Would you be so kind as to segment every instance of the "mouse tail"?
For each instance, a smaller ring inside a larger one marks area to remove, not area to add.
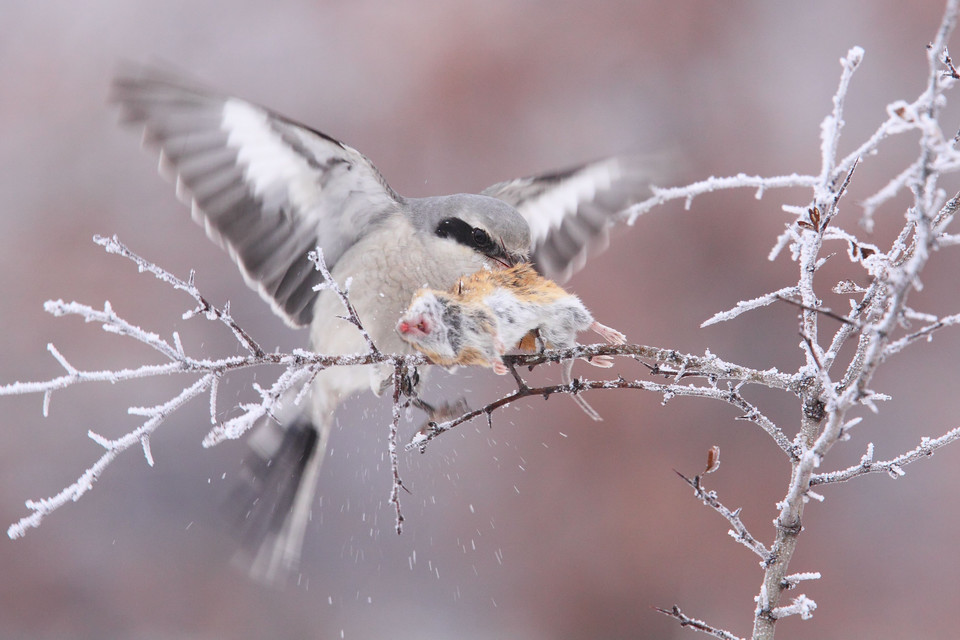
[[[603,419],[597,411],[578,393],[573,393],[571,396],[578,406],[594,421],[602,421]],[[564,384],[569,385],[573,382],[572,373],[574,359],[569,359],[562,363],[562,377]]]

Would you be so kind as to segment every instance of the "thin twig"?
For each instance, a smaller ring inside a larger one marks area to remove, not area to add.
[[[670,609],[654,608],[659,612],[672,618],[678,621],[682,627],[688,627],[723,640],[743,640],[743,638],[724,630],[713,627],[705,622],[688,616],[682,613],[679,606],[675,605]]]
[[[342,303],[348,314],[344,319],[354,325],[361,334],[371,354],[380,354],[371,337],[363,325],[355,308],[348,298],[349,278],[342,288],[334,279],[325,262],[322,249],[318,246],[315,250],[308,253],[308,258],[324,278],[324,282],[314,288],[319,291],[327,288],[333,291]]]
[[[649,360],[683,371],[684,376],[696,375],[716,381],[725,380],[755,384],[796,394],[802,392],[803,380],[798,376],[783,373],[774,369],[760,370],[725,361],[708,351],[705,355],[699,356],[665,348],[638,344],[613,345],[609,344],[597,344],[595,345],[581,345],[567,349],[547,350],[537,353],[504,356],[504,362],[508,365],[531,367],[550,362],[558,362],[572,358],[588,358],[598,355],[625,356]]]
[[[822,307],[816,308],[807,306],[802,303],[783,296],[777,295],[775,299],[793,305],[803,310],[821,314],[843,323],[851,325],[856,328],[859,328],[859,323],[846,317],[836,313],[828,308]]]
[[[95,235],[94,242],[103,247],[107,252],[123,256],[133,261],[141,272],[147,271],[176,289],[188,293],[198,304],[197,308],[184,316],[201,314],[208,318],[218,320],[228,327],[243,347],[255,356],[260,357],[264,355],[262,348],[234,320],[230,315],[228,306],[223,310],[219,309],[204,298],[194,284],[194,274],[192,270],[188,282],[182,281],[163,269],[134,253],[118,240],[116,234],[111,238]]]
[[[960,324],[960,314],[954,314],[940,319],[889,344],[886,349],[885,356],[889,356],[901,351],[908,345],[918,340],[931,338],[933,333],[940,329],[950,326]]]
[[[399,425],[404,404],[401,400],[402,396],[404,378],[407,374],[407,364],[402,358],[398,358],[395,363],[393,374],[393,394],[392,417],[388,435],[388,448],[392,477],[392,482],[389,497],[389,503],[393,504],[395,509],[395,528],[398,535],[402,533],[404,518],[402,514],[399,496],[401,488],[406,490],[399,472],[398,441]]]
[[[817,184],[818,178],[814,176],[794,174],[782,176],[770,177],[752,176],[741,173],[735,176],[723,177],[712,177],[683,187],[665,188],[652,187],[653,196],[630,207],[619,215],[629,225],[633,225],[640,216],[658,206],[674,200],[684,200],[686,209],[690,208],[693,199],[698,196],[720,190],[747,188],[756,190],[755,195],[759,200],[766,190],[772,189],[798,187],[811,187]]]
[[[915,461],[926,459],[933,456],[934,452],[950,443],[960,440],[960,426],[937,438],[922,437],[919,445],[911,450],[886,461],[872,461],[872,445],[860,463],[839,471],[815,474],[810,477],[809,486],[813,486],[840,483],[865,475],[875,473],[886,473],[893,478],[898,478],[904,475],[903,467]]]
[[[31,528],[38,527],[46,516],[67,503],[75,502],[93,487],[93,483],[97,480],[106,468],[119,454],[135,445],[143,445],[144,440],[162,423],[169,414],[193,398],[205,392],[211,383],[213,376],[207,375],[202,377],[175,397],[157,408],[153,415],[138,428],[115,440],[107,440],[91,432],[89,434],[92,439],[106,449],[102,456],[73,483],[50,498],[26,501],[26,506],[32,513],[10,526],[7,531],[8,538],[15,539],[21,537]],[[148,449],[144,451],[149,463],[150,460]]]
[[[759,556],[764,564],[770,560],[770,551],[752,535],[741,520],[739,507],[732,511],[720,502],[715,491],[708,491],[701,485],[701,476],[697,475],[690,479],[678,471],[674,470],[677,475],[693,488],[697,498],[713,509],[728,521],[733,528],[728,532],[732,537]]]
[[[430,441],[442,434],[458,426],[482,415],[490,415],[495,411],[516,401],[528,397],[539,396],[546,399],[555,394],[581,393],[585,391],[600,389],[636,389],[654,392],[662,395],[665,401],[676,396],[710,398],[723,401],[745,411],[743,418],[759,423],[789,457],[796,456],[795,447],[780,430],[748,403],[735,390],[724,390],[714,387],[701,387],[692,385],[666,384],[637,380],[629,381],[620,377],[612,380],[575,380],[573,385],[566,384],[531,387],[525,385],[480,408],[469,411],[453,419],[441,423],[431,422],[415,434],[405,446],[406,451],[417,449],[423,452]]]
[[[796,295],[799,293],[798,287],[794,285],[748,300],[739,302],[733,308],[723,311],[717,313],[701,323],[700,327],[703,328],[717,323],[731,320],[748,311],[760,308],[772,304],[778,300],[789,299],[785,296]]]

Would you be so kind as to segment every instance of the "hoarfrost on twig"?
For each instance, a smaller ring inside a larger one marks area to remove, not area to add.
[[[790,605],[773,609],[771,613],[775,619],[779,619],[793,615],[799,615],[803,620],[807,620],[811,618],[817,606],[816,602],[806,596],[802,594],[795,598]]]
[[[728,310],[719,312],[715,314],[701,324],[701,329],[716,323],[729,321],[748,311],[772,304],[783,298],[798,295],[800,289],[796,286],[788,286],[767,294],[748,300],[739,302],[732,308]]]
[[[364,328],[358,315],[348,296],[348,292],[350,284],[349,279],[342,288],[334,279],[325,262],[322,249],[318,246],[308,254],[308,258],[324,278],[324,282],[316,286],[316,290],[330,289],[335,293],[349,314],[347,320],[356,327],[361,334],[370,352],[375,355],[380,353],[368,332]]]
[[[678,606],[674,605],[671,609],[655,608],[661,613],[677,620],[682,627],[689,627],[706,634],[724,640],[743,640],[741,637],[724,630],[714,627],[701,620],[690,617],[684,614]]]

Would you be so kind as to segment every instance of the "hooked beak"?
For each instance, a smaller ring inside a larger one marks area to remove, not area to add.
[[[508,265],[512,267],[529,261],[529,256],[527,255],[513,254],[507,253],[505,254]]]
[[[506,248],[502,238],[495,245],[495,251],[486,254],[491,267],[507,269],[530,260],[527,254],[516,254],[509,252]]]
[[[528,261],[530,259],[525,255],[512,254],[504,250],[502,250],[493,255],[488,254],[487,257],[491,267],[507,269]]]

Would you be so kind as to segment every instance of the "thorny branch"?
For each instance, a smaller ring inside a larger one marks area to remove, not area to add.
[[[253,355],[257,357],[263,357],[264,353],[260,346],[234,321],[229,312],[229,302],[222,310],[209,303],[200,293],[194,283],[195,273],[191,270],[187,283],[181,280],[131,251],[119,241],[116,235],[111,238],[106,238],[98,235],[94,237],[94,242],[104,247],[107,252],[123,256],[133,261],[137,265],[140,272],[150,272],[162,281],[168,283],[176,289],[187,293],[196,300],[198,307],[184,314],[184,319],[201,314],[212,320],[218,320],[230,329],[243,347]]]
[[[788,606],[780,606],[785,576],[801,530],[801,518],[815,471],[831,447],[845,436],[848,430],[848,412],[863,403],[872,408],[876,395],[867,387],[888,351],[892,333],[899,327],[909,291],[914,287],[936,241],[933,220],[952,219],[956,204],[937,205],[936,172],[933,168],[938,158],[953,156],[953,142],[946,142],[935,120],[944,90],[953,82],[943,80],[936,65],[956,18],[957,2],[949,2],[936,42],[929,48],[930,74],[926,91],[908,108],[898,104],[889,120],[859,150],[837,163],[834,159],[844,96],[849,86],[849,76],[862,60],[863,50],[853,49],[842,62],[844,73],[834,101],[834,111],[822,128],[823,167],[809,211],[815,213],[831,209],[836,216],[836,206],[857,161],[893,131],[893,116],[901,118],[906,125],[901,130],[919,129],[921,140],[920,158],[909,184],[914,193],[914,206],[908,211],[903,232],[887,253],[850,252],[863,265],[873,280],[843,326],[837,331],[827,351],[820,350],[816,308],[821,304],[813,289],[813,277],[822,261],[819,255],[823,242],[839,236],[824,234],[825,224],[791,232],[792,253],[800,268],[800,298],[804,308],[801,330],[807,355],[807,369],[816,375],[802,395],[801,427],[797,440],[802,452],[792,466],[791,480],[785,498],[780,502],[772,553],[775,561],[767,565],[755,612],[753,638],[772,638],[777,619],[795,613],[807,618],[816,605],[804,596]],[[855,334],[860,334],[856,351],[839,384],[832,382],[828,371],[836,361],[840,347]],[[838,178],[845,169],[848,177],[838,189]],[[850,243],[852,236],[840,234]]]
[[[388,364],[394,368],[393,418],[388,435],[393,481],[389,501],[396,508],[398,533],[402,528],[399,491],[406,489],[400,479],[397,441],[402,410],[407,404],[403,382],[411,369],[428,364],[424,356],[385,354],[373,348],[366,354],[331,356],[298,350],[288,353],[265,353],[228,313],[208,302],[193,285],[193,275],[187,283],[136,254],[114,238],[107,240],[97,237],[95,241],[111,253],[131,259],[140,269],[194,298],[199,306],[185,316],[199,315],[226,325],[248,354],[221,358],[194,357],[186,353],[177,333],[169,340],[131,323],[116,314],[108,302],[101,310],[76,302],[50,301],[44,308],[55,316],[77,315],[111,333],[135,339],[155,349],[167,362],[117,370],[81,370],[71,364],[51,343],[47,348],[64,369],[66,374],[39,382],[17,382],[0,386],[0,396],[33,393],[43,394],[43,409],[46,417],[52,392],[82,383],[103,382],[116,383],[160,375],[191,374],[200,376],[181,393],[165,403],[151,408],[130,407],[128,413],[147,418],[140,426],[121,438],[109,440],[92,432],[88,435],[107,450],[104,455],[74,483],[51,498],[26,502],[32,513],[7,529],[9,537],[20,537],[58,507],[80,498],[119,453],[139,443],[149,464],[153,462],[148,438],[167,417],[193,398],[208,394],[212,427],[201,443],[207,448],[227,439],[239,439],[259,421],[275,414],[291,390],[298,391],[295,402],[306,392],[316,372],[332,366]],[[743,385],[758,384],[800,394],[802,381],[774,370],[760,371],[727,362],[710,353],[697,356],[645,345],[585,345],[571,349],[508,357],[522,392],[498,400],[477,411],[467,412],[429,431],[420,447],[441,433],[485,412],[489,418],[495,410],[525,396],[575,393],[598,388],[637,388],[661,392],[665,401],[676,396],[711,397],[729,403],[742,411],[742,418],[757,423],[772,436],[781,449],[793,457],[793,446],[783,433],[740,394]],[[677,380],[698,377],[706,380],[706,385],[666,384],[638,380],[576,381],[572,384],[529,389],[516,372],[516,365],[531,367],[568,358],[603,354],[622,356],[657,364],[648,366],[652,373]],[[217,416],[219,381],[233,371],[264,366],[280,367],[282,371],[268,388],[253,384],[260,401],[239,404],[239,414],[223,422]],[[319,253],[314,260],[326,279],[324,286],[332,288],[343,302],[352,322],[369,339],[345,291],[334,282]],[[727,388],[717,386],[725,380]]]
[[[408,378],[409,365],[406,359],[398,358],[395,362],[394,370],[392,375],[393,383],[393,396],[392,419],[389,431],[388,446],[392,476],[392,485],[390,493],[389,502],[394,505],[396,516],[395,522],[396,532],[401,535],[404,518],[401,511],[400,498],[400,489],[407,489],[403,484],[399,471],[398,440],[398,434],[403,406],[401,401],[403,393],[404,380]]]
[[[611,380],[587,380],[579,378],[570,383],[537,387],[530,387],[519,376],[517,389],[481,407],[440,423],[430,422],[418,431],[406,446],[407,450],[418,449],[422,452],[430,441],[442,434],[481,415],[487,416],[489,422],[494,411],[523,398],[538,396],[545,399],[556,394],[575,394],[598,389],[638,389],[661,394],[664,403],[678,396],[710,398],[731,404],[744,412],[740,419],[756,423],[767,432],[788,457],[795,457],[795,447],[778,427],[740,395],[740,386],[749,380],[741,379],[739,384],[723,389],[715,384],[722,376],[719,372],[727,362],[718,367],[713,365],[704,366],[710,373],[694,369],[674,370],[651,366],[651,372],[675,378],[699,376],[708,378],[712,384],[705,386],[675,383],[667,384],[641,380],[628,380],[622,377]],[[505,356],[504,361],[513,368],[518,365],[531,366],[553,360],[557,361],[599,355],[631,355],[645,353],[650,357],[659,356],[671,364],[682,362],[708,364],[712,357],[703,358],[680,354],[676,352],[639,345],[593,345],[545,352],[537,355]],[[764,378],[765,373],[775,378],[777,374],[756,371],[730,365],[727,375],[735,370],[737,376]]]
[[[889,460],[883,461],[873,461],[874,447],[873,443],[869,443],[867,451],[858,464],[839,471],[815,474],[811,476],[809,483],[811,487],[848,481],[854,478],[873,473],[885,472],[895,479],[905,475],[903,467],[912,462],[932,457],[935,451],[944,446],[960,439],[960,426],[937,438],[922,437],[919,445],[915,448]]]
[[[87,433],[90,438],[105,448],[105,453],[73,483],[50,498],[26,501],[25,505],[32,513],[10,526],[7,531],[8,537],[13,539],[24,536],[28,529],[38,527],[45,516],[69,502],[75,502],[92,488],[93,483],[99,478],[105,468],[121,453],[127,449],[138,444],[142,445],[147,462],[152,466],[153,462],[148,443],[149,437],[170,413],[189,400],[205,392],[211,383],[212,374],[207,374],[185,389],[177,396],[169,401],[150,410],[152,416],[138,428],[117,440],[108,440],[91,431]]]
[[[688,627],[723,640],[744,640],[739,636],[737,636],[727,631],[713,627],[705,622],[701,620],[689,617],[680,610],[679,606],[675,605],[670,609],[656,608],[657,611],[674,619],[683,627]]]
[[[95,241],[109,253],[121,255],[135,262],[141,272],[149,272],[176,289],[187,293],[198,302],[197,308],[186,313],[185,317],[201,314],[208,319],[218,321],[227,326],[249,355],[216,359],[194,358],[185,353],[177,333],[173,333],[172,342],[154,333],[146,331],[118,316],[107,302],[101,310],[75,302],[48,301],[44,308],[54,316],[78,315],[87,321],[99,324],[107,332],[132,338],[151,347],[169,361],[163,364],[150,364],[131,369],[88,371],[77,369],[51,343],[47,348],[67,373],[43,382],[17,382],[0,386],[0,396],[33,393],[43,393],[43,415],[47,415],[52,392],[85,382],[121,382],[135,379],[180,373],[201,375],[198,379],[169,401],[154,407],[130,407],[127,413],[147,418],[139,427],[118,439],[110,440],[91,431],[88,436],[107,451],[73,483],[51,498],[27,501],[26,506],[32,513],[8,528],[8,537],[15,538],[24,535],[29,528],[38,526],[46,515],[69,502],[76,501],[89,490],[105,469],[120,453],[137,444],[141,445],[146,460],[152,467],[153,459],[149,444],[149,437],[167,417],[190,400],[205,393],[210,395],[211,421],[215,424],[203,441],[204,446],[211,446],[223,440],[240,437],[261,418],[275,411],[288,390],[308,384],[315,372],[326,367],[392,362],[398,359],[375,351],[365,355],[329,356],[302,351],[287,354],[266,354],[257,344],[231,317],[227,307],[220,309],[208,302],[193,285],[193,273],[187,283],[132,252],[116,239],[96,237]],[[253,385],[261,397],[261,403],[240,405],[241,414],[221,424],[216,417],[218,383],[223,375],[231,371],[267,365],[287,367],[268,390]],[[423,358],[408,356],[405,360],[413,365],[426,362]]]
[[[720,502],[715,491],[708,491],[701,485],[701,477],[698,475],[691,479],[676,471],[677,475],[693,488],[697,498],[713,509],[728,521],[732,527],[728,533],[736,540],[758,555],[764,563],[770,561],[770,551],[752,535],[741,520],[739,508],[732,511]]]
[[[364,339],[370,353],[375,354],[380,353],[369,334],[363,326],[355,309],[348,297],[350,285],[349,279],[342,287],[334,280],[325,262],[322,251],[319,247],[315,250],[308,253],[308,258],[324,278],[324,282],[314,288],[317,290],[332,289],[347,311],[348,317],[341,317],[356,327]]]

